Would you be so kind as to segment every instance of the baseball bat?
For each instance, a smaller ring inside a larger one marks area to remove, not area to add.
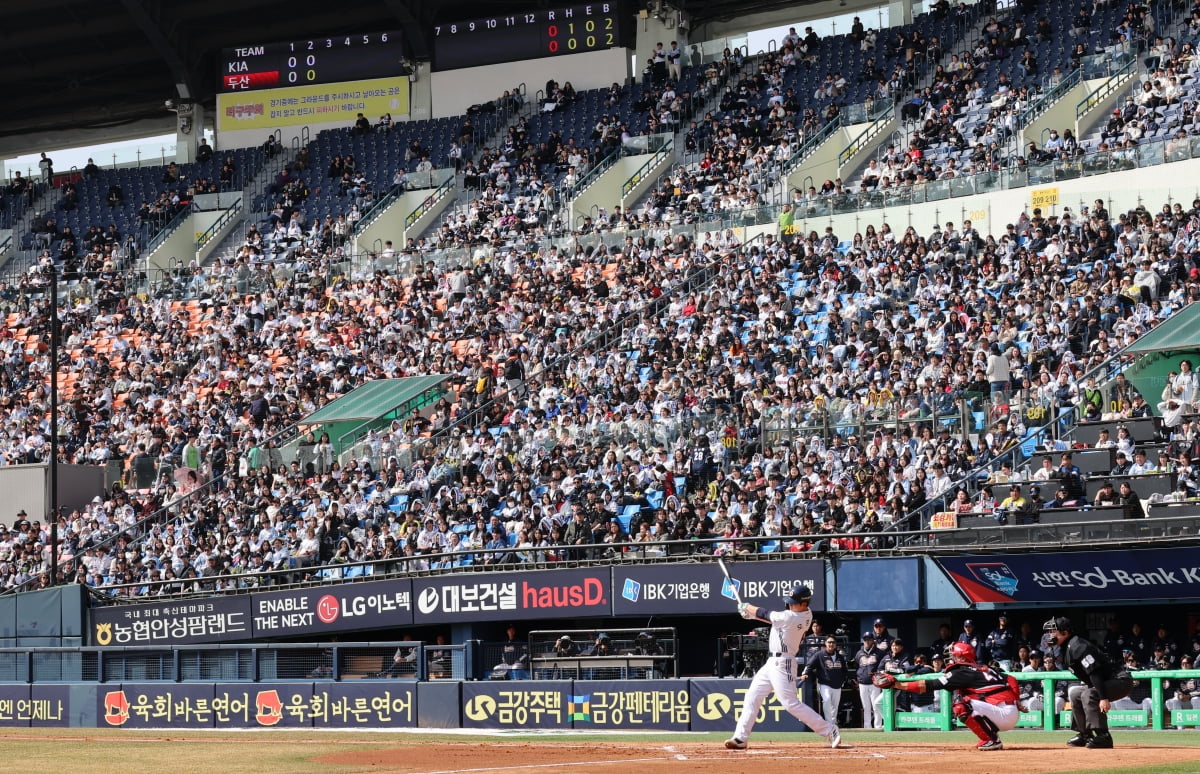
[[[736,602],[740,605],[743,601],[741,597],[739,587],[732,577],[725,563],[723,558],[718,558],[717,562],[724,576],[729,582],[729,584],[733,592]]]

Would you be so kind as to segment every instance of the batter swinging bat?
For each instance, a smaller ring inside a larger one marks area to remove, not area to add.
[[[740,606],[743,601],[741,597],[739,587],[738,585],[731,576],[723,558],[718,558],[717,562],[729,585],[733,592],[736,601]]]

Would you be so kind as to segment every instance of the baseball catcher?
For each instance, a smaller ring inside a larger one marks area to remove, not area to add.
[[[736,750],[745,749],[762,704],[773,689],[783,708],[815,732],[824,736],[835,749],[842,746],[840,731],[836,725],[828,721],[797,697],[797,664],[795,655],[811,625],[812,615],[808,608],[812,595],[811,589],[803,585],[796,585],[789,596],[783,598],[784,611],[768,611],[758,606],[740,603],[738,609],[743,618],[762,621],[771,625],[768,645],[769,657],[755,675],[746,693],[742,710],[732,737],[724,743],[726,748]]]
[[[893,675],[885,672],[877,672],[873,681],[882,689],[894,688],[920,694],[940,687],[954,692],[953,715],[980,739],[976,749],[983,751],[994,751],[1004,749],[998,732],[1014,729],[1019,715],[1017,681],[1011,676],[1000,674],[986,665],[977,663],[974,647],[964,641],[951,645],[948,665],[937,680],[899,683]]]

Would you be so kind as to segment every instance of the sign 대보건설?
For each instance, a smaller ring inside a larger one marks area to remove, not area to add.
[[[564,617],[608,616],[612,613],[609,590],[611,576],[608,568],[553,570],[517,573],[471,574],[413,579],[414,620],[416,624],[527,619],[548,619]]]
[[[1200,598],[1200,558],[1194,549],[1184,548],[1114,551],[939,557],[935,559],[971,602],[1078,602],[1095,601]]]
[[[99,646],[130,646],[198,644],[221,641],[230,642],[245,641],[252,638],[251,619],[251,599],[247,596],[212,596],[214,597],[137,605],[128,605],[92,608],[90,612],[92,644]]]
[[[614,593],[613,614],[617,616],[711,614],[736,613],[736,602],[733,590],[716,563],[703,564],[639,565],[621,565],[612,567]],[[764,563],[730,561],[727,565],[744,601],[774,609],[780,608],[780,599],[790,593],[796,583],[806,583],[813,591],[812,610],[823,610],[824,592],[824,562],[820,560],[798,560]]]

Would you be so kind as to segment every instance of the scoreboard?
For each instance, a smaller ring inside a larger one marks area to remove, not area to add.
[[[405,74],[404,65],[405,49],[402,33],[394,31],[361,34],[328,36],[284,42],[222,49],[219,61],[219,93],[228,93],[394,77]]]
[[[433,30],[433,70],[448,70],[625,47],[631,44],[632,21],[623,10],[624,4],[616,0],[610,0],[500,15],[436,25]]]

